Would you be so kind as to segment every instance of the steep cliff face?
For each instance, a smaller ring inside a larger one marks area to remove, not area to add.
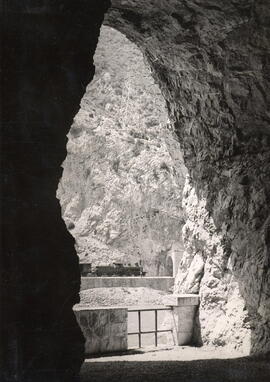
[[[177,278],[176,291],[199,291],[202,299],[200,310],[201,336],[205,342],[228,344],[244,348],[243,337],[249,332],[249,347],[252,352],[269,351],[270,342],[269,313],[269,198],[270,192],[269,153],[270,144],[269,111],[270,11],[266,0],[256,1],[182,1],[159,1],[157,8],[143,1],[114,1],[106,23],[117,28],[138,44],[147,58],[155,78],[159,83],[169,109],[169,115],[179,139],[191,181],[186,190],[186,203],[188,220],[184,228],[186,252],[181,265],[182,269]]]
[[[67,157],[63,165],[64,169],[58,192],[62,207],[63,214],[67,227],[76,240],[76,245],[81,261],[97,264],[105,264],[115,261],[135,263],[141,260],[148,275],[167,275],[166,263],[168,256],[181,255],[182,249],[182,240],[181,229],[183,224],[182,191],[184,183],[185,169],[177,138],[168,124],[168,115],[163,98],[149,71],[138,48],[119,32],[109,27],[102,27],[95,57],[96,73],[81,102],[81,108],[68,135]]]
[[[184,188],[183,201],[187,216],[187,220],[183,228],[183,237],[185,249],[179,268],[175,283],[175,291],[179,293],[200,293],[200,309],[194,335],[194,342],[219,346],[226,346],[249,353],[251,340],[251,327],[256,324],[248,312],[247,307],[241,295],[237,279],[234,275],[231,260],[231,249],[221,232],[217,231],[213,219],[207,210],[205,200],[199,199],[189,177]]]

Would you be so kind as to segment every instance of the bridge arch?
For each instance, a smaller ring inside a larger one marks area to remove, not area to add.
[[[175,276],[175,268],[174,259],[172,255],[168,255],[166,259],[165,270],[166,268],[166,276],[171,276],[171,277]]]

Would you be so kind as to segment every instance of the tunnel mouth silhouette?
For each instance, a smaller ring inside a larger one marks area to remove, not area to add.
[[[144,10],[137,8],[126,10],[114,3],[105,17],[104,24],[121,32],[141,49],[151,69],[152,76],[159,85],[167,104],[170,122],[178,137],[189,174],[188,192],[193,193],[197,204],[196,208],[201,209],[207,218],[200,223],[203,233],[211,232],[219,244],[212,243],[209,251],[206,239],[198,239],[198,232],[193,228],[189,250],[193,250],[196,258],[198,251],[205,262],[203,270],[198,277],[199,291],[204,291],[207,284],[207,277],[214,278],[218,274],[220,289],[218,293],[221,301],[224,293],[229,296],[228,290],[235,287],[241,313],[241,318],[237,324],[245,331],[250,352],[264,352],[268,350],[267,340],[269,336],[268,324],[269,314],[264,308],[267,297],[267,265],[269,261],[267,246],[269,210],[265,211],[268,176],[258,177],[258,169],[269,161],[267,150],[269,143],[265,126],[251,133],[251,126],[266,125],[256,120],[254,110],[260,115],[264,113],[255,93],[246,91],[245,81],[254,81],[254,88],[257,88],[256,80],[245,79],[247,74],[243,66],[243,59],[249,43],[240,47],[234,36],[223,45],[219,45],[221,36],[216,35],[212,46],[204,42],[197,28],[195,40],[191,29],[185,24],[189,38],[185,39],[185,35],[176,35],[170,40],[170,30],[155,29],[156,15],[151,19],[145,16]],[[259,274],[248,264],[257,262],[248,248],[247,240],[256,237],[254,250],[261,254],[261,247],[266,248],[258,266]],[[224,345],[229,337],[237,336],[233,331],[233,319],[229,326],[223,326],[224,339],[218,341],[213,336],[210,340],[218,345]],[[209,13],[214,22],[220,22],[213,9],[205,13],[201,20],[190,19],[191,24],[203,26],[203,18],[208,19]],[[168,16],[165,12],[161,18],[163,22],[173,19],[173,26],[176,21],[182,25],[182,20],[176,12]],[[238,240],[234,232],[239,232],[239,227],[245,231],[244,225],[250,234],[249,239]],[[221,253],[218,267],[209,271],[211,259],[217,253]],[[210,313],[201,309],[199,319],[205,325],[202,329],[202,337],[205,342],[204,331],[207,326],[205,316]],[[230,43],[242,53],[238,57],[230,52]],[[248,208],[251,198],[257,204],[253,212]],[[234,59],[238,62],[243,82],[233,63]],[[184,286],[177,290],[183,292],[194,290]],[[203,293],[202,306],[207,307],[207,299]],[[255,229],[249,222],[254,218],[258,224]],[[241,12],[238,8],[235,12],[235,17],[241,19]],[[247,62],[250,69],[255,70],[253,62]],[[168,38],[171,42],[170,49],[164,42]],[[260,59],[254,52],[254,62]],[[247,133],[243,131],[248,124],[250,126]],[[260,224],[256,218],[257,214],[261,216]],[[211,31],[205,38],[210,41]],[[229,32],[225,22],[224,27],[229,36]],[[176,51],[181,60],[176,61]],[[186,9],[179,11],[185,14]],[[226,312],[224,324],[228,316]],[[258,201],[256,194],[261,196]],[[229,288],[226,281],[230,280]],[[259,27],[258,33],[263,33]]]
[[[174,276],[174,266],[173,261],[171,256],[168,256],[166,260],[166,276]]]
[[[199,4],[192,10],[184,3],[177,7],[160,2],[159,7],[152,10],[150,2],[130,3],[128,7],[122,6],[115,0],[106,18],[106,23],[125,34],[141,48],[150,64],[153,75],[160,86],[168,107],[170,120],[174,125],[184,152],[185,162],[190,174],[191,187],[204,214],[211,237],[216,230],[221,238],[224,254],[218,259],[221,285],[223,281],[234,278],[244,302],[243,311],[247,312],[245,326],[251,334],[251,352],[259,353],[269,351],[269,310],[267,301],[269,294],[269,147],[269,119],[266,112],[269,102],[267,89],[269,60],[266,53],[270,49],[267,37],[269,10],[265,0],[244,6],[238,2],[228,9],[223,6],[209,7]],[[5,356],[8,372],[21,376],[26,373],[41,375],[46,370],[55,375],[60,373],[73,374],[77,372],[83,358],[83,340],[74,319],[71,307],[78,301],[79,285],[79,269],[73,240],[67,232],[60,215],[60,209],[54,194],[61,174],[60,165],[66,155],[65,138],[86,87],[95,72],[92,61],[103,17],[109,6],[109,2],[66,1],[60,5],[50,1],[44,7],[18,4],[5,5],[3,67],[6,74],[2,80],[7,92],[3,100],[4,141],[3,162],[5,202],[2,207],[5,218],[3,227],[4,279],[7,290],[2,292],[6,309],[4,316],[4,332],[9,334]],[[207,266],[221,248],[213,245],[210,252],[205,251],[200,255],[208,259]],[[204,281],[208,270],[206,266],[204,270]]]

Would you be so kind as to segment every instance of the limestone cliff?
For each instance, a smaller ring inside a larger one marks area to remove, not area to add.
[[[68,136],[67,157],[63,165],[64,171],[58,192],[66,225],[76,240],[76,246],[81,260],[99,265],[117,261],[134,263],[141,260],[148,275],[166,274],[166,263],[168,256],[179,256],[182,251],[182,239],[181,228],[183,224],[182,193],[185,171],[178,141],[170,127],[165,102],[146,65],[138,48],[120,33],[110,27],[103,27],[101,33],[95,56],[96,74],[81,102],[81,108],[75,119]]]
[[[245,348],[244,341],[251,352],[270,351],[270,305],[269,301],[270,273],[269,228],[270,162],[269,117],[270,9],[267,0],[244,1],[240,0],[224,0],[155,1],[155,7],[143,0],[130,1],[113,0],[111,9],[107,17],[107,23],[121,31],[138,44],[149,62],[154,78],[158,81],[168,106],[170,119],[179,138],[185,161],[190,177],[190,184],[186,189],[185,203],[188,219],[183,231],[186,249],[177,280],[176,291],[199,291],[201,298],[199,321],[203,342],[225,344]]]
[[[183,205],[186,211],[188,217],[183,229],[183,237],[185,249],[179,268],[175,283],[175,291],[178,293],[199,293],[201,302],[197,325],[195,332],[195,342],[203,344],[207,344],[219,346],[227,346],[248,353],[250,348],[250,330],[252,325],[245,302],[241,296],[238,283],[233,274],[230,255],[232,250],[224,240],[224,236],[216,230],[213,220],[207,210],[205,200],[199,199],[192,184],[191,180],[187,178],[183,196]]]

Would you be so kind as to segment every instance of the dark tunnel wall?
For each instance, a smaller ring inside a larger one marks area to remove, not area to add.
[[[20,381],[63,380],[79,370],[83,358],[84,340],[73,315],[72,306],[77,302],[80,283],[78,260],[74,248],[74,240],[67,231],[61,216],[60,206],[56,196],[56,190],[62,171],[60,166],[66,155],[66,136],[86,87],[95,72],[92,59],[104,13],[108,6],[108,1],[52,1],[6,1],[3,10],[3,39],[2,64],[4,72],[2,79],[2,175],[3,179],[2,220],[2,257],[3,309],[1,313],[3,324],[1,333],[6,345],[3,352],[5,366],[0,370],[4,373],[3,379]]]

